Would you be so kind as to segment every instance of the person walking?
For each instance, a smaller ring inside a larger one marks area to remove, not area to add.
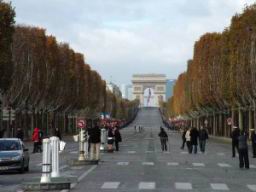
[[[194,127],[194,129],[193,127],[190,133],[191,138],[191,142],[192,150],[194,154],[197,154],[197,150],[198,140],[199,133],[197,129],[197,128]]]
[[[238,137],[238,141],[239,157],[239,166],[240,168],[244,168],[249,169],[249,165],[248,148],[247,139],[247,135],[245,131],[241,131],[243,132]]]
[[[122,142],[122,138],[118,127],[114,127],[114,135],[115,147],[116,151],[119,151],[119,142]]]
[[[17,128],[16,138],[19,138],[22,142],[24,138],[24,134],[22,129],[21,128]]]
[[[185,136],[187,148],[189,153],[191,154],[192,152],[191,137],[191,128],[189,128],[186,132]]]
[[[39,133],[40,135],[39,131],[40,132],[39,128],[35,127],[37,128],[34,128],[32,136],[32,141],[34,142],[33,153],[37,153],[39,149],[39,144],[40,140],[39,136],[40,138]]]
[[[57,127],[54,132],[54,136],[58,137],[60,141],[61,139],[62,141],[61,133],[59,129]]]
[[[162,151],[167,151],[167,148],[168,136],[164,129],[165,128],[160,127],[160,133],[158,135],[160,138],[161,145]]]
[[[93,128],[91,129],[90,133],[89,137],[90,135],[90,146],[91,160],[99,160],[100,149],[101,135],[101,131],[98,125],[98,122],[95,122],[95,124]]]
[[[199,142],[200,150],[203,154],[205,151],[206,141],[209,137],[208,138],[208,133],[206,129],[201,125],[200,127],[199,134]]]
[[[238,152],[238,138],[240,135],[240,131],[238,127],[234,126],[233,129],[232,134],[231,132],[232,144],[232,157],[234,158],[236,155],[236,149]]]
[[[107,144],[108,142],[108,152],[113,152],[113,148],[114,138],[114,134],[112,129],[114,128],[110,127],[109,127],[108,132],[108,136],[107,140],[108,138]]]
[[[182,144],[181,149],[183,150],[185,146],[186,141],[186,137],[185,137],[187,130],[187,128],[184,128],[182,134]]]
[[[251,132],[252,130],[251,135],[251,140],[252,148],[253,158],[256,158],[256,130],[252,129]]]

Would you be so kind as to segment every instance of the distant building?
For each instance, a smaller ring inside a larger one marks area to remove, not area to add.
[[[134,99],[138,99],[140,102],[140,106],[143,107],[159,107],[160,103],[166,101],[166,75],[162,74],[134,74],[132,78],[133,90],[133,97]]]
[[[107,83],[107,90],[111,91],[114,95],[118,97],[122,97],[122,93],[117,85],[111,82]]]
[[[167,79],[166,86],[166,100],[167,100],[171,97],[173,96],[173,90],[176,80],[172,79]]]
[[[122,93],[122,98],[130,100],[132,100],[132,85],[122,84],[120,88],[120,89]]]

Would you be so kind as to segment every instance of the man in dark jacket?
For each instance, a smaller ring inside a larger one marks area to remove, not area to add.
[[[238,138],[240,135],[240,131],[238,127],[234,126],[233,129],[232,134],[231,132],[232,144],[232,155],[233,159],[236,155],[235,149],[236,151],[236,148],[238,152]]]
[[[256,158],[256,132],[253,128],[251,134],[251,138],[252,148],[253,158]]]
[[[16,138],[19,138],[22,142],[24,138],[24,134],[22,129],[20,128],[17,129]]]
[[[248,148],[247,139],[247,135],[245,131],[242,131],[241,135],[238,137],[238,141],[239,157],[239,166],[240,168],[244,168],[249,169],[249,165]]]
[[[98,122],[95,122],[94,126],[89,133],[90,141],[90,146],[91,160],[99,160],[100,149],[101,135],[101,131],[99,127]]]
[[[191,139],[192,150],[194,153],[195,155],[197,152],[198,138],[199,134],[197,128],[194,127],[194,129],[193,127],[190,133]]]
[[[167,146],[168,136],[164,129],[165,128],[160,127],[160,133],[158,135],[160,138],[161,145],[162,151],[167,151]]]
[[[206,140],[208,139],[208,134],[206,129],[201,125],[200,127],[199,134],[199,140],[200,150],[203,154],[205,151]]]
[[[120,128],[114,127],[114,139],[115,143],[116,151],[119,151],[119,142],[122,142],[122,139],[119,129]]]

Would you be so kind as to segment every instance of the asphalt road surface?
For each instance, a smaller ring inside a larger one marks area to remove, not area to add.
[[[72,167],[67,162],[72,158],[77,157],[78,144],[71,141],[67,141],[67,149],[61,156],[61,175],[68,175],[77,176],[79,182],[72,184],[71,191],[78,192],[113,192],[111,191],[124,192],[153,191],[158,192],[177,192],[181,191],[204,192],[226,191],[239,192],[245,192],[256,191],[256,160],[250,157],[250,164],[251,168],[248,170],[240,170],[238,164],[238,157],[232,158],[230,144],[210,139],[207,145],[205,154],[188,154],[186,149],[180,150],[181,140],[181,136],[178,132],[168,131],[169,139],[169,147],[168,152],[162,152],[160,148],[160,139],[158,138],[159,128],[162,124],[158,109],[154,108],[148,108],[146,109],[141,109],[135,121],[128,127],[121,131],[123,141],[120,145],[120,151],[113,153],[105,153],[101,154],[101,161],[99,165],[95,166],[90,166]],[[41,162],[41,154],[32,154],[31,161],[30,172],[25,174],[9,173],[0,175],[0,191],[21,191],[21,182],[30,178],[40,176]],[[134,125],[139,126],[143,126],[143,132],[134,131]]]

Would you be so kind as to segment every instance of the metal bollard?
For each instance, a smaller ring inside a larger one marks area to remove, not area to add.
[[[85,160],[84,151],[84,141],[82,141],[83,133],[81,129],[80,133],[79,137],[80,135],[79,140],[79,155],[78,160],[80,161],[84,161]]]
[[[44,183],[49,183],[51,180],[50,176],[51,172],[51,151],[50,140],[48,139],[43,139],[43,145],[42,162],[42,172],[41,181],[39,182]]]
[[[55,178],[60,176],[59,169],[59,138],[57,137],[51,137],[50,139],[51,143],[51,147],[52,151],[51,150],[52,158],[52,168],[51,177]]]
[[[105,146],[107,141],[106,133],[106,129],[104,128],[102,128],[101,131],[101,141],[100,150],[103,151],[105,150]]]

